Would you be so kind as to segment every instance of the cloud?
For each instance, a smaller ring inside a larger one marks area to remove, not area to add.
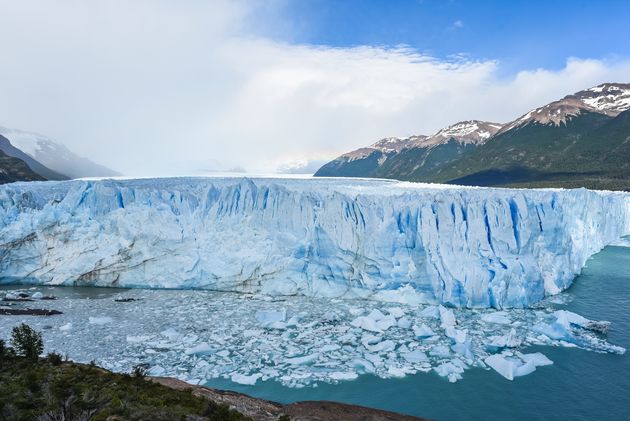
[[[461,20],[458,20],[454,21],[451,27],[453,29],[459,29],[464,27],[464,22]]]
[[[500,63],[494,60],[478,60],[462,57],[447,60],[435,59],[403,46],[392,48],[369,46],[342,48],[281,43],[259,37],[251,30],[257,2],[193,2],[141,1],[52,2],[27,0],[3,3],[0,18],[0,49],[4,58],[0,71],[0,125],[38,131],[63,141],[72,150],[131,175],[192,173],[198,170],[223,169],[239,166],[252,170],[266,171],[295,162],[326,159],[386,136],[430,133],[455,121],[474,118],[506,122],[530,109],[586,87],[606,81],[622,81],[630,72],[630,62],[570,58],[561,70],[536,69],[522,71],[507,78],[500,76]]]

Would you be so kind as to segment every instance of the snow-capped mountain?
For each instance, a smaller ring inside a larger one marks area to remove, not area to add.
[[[39,162],[34,158],[20,149],[16,148],[6,137],[0,135],[0,151],[10,157],[19,159],[27,165],[29,169],[39,176],[37,179],[52,180],[67,180],[69,177],[54,171]],[[26,180],[31,180],[30,176],[23,179]],[[18,179],[14,180],[15,181],[20,180]]]
[[[422,146],[437,145],[447,143],[451,140],[457,141],[458,143],[479,145],[484,143],[498,131],[502,128],[503,124],[474,120],[462,121],[442,129],[422,142]]]
[[[534,122],[542,124],[550,124],[557,125],[564,124],[570,119],[584,112],[593,112],[603,114],[614,117],[622,112],[630,109],[630,84],[612,83],[605,83],[567,96],[561,99],[530,111],[507,125],[500,131],[503,132]]]
[[[374,145],[345,154],[321,168],[315,175],[322,176],[347,176],[389,178],[415,181],[483,185],[502,185],[580,187],[608,189],[630,189],[630,83],[605,83],[578,92],[533,110],[505,125],[475,121],[457,123],[406,147],[392,147],[387,155],[374,159],[375,151],[382,152],[387,144],[399,145],[394,139],[385,139]]]
[[[81,157],[75,154],[62,144],[55,141],[47,137],[36,133],[14,129],[0,127],[0,134],[10,140],[11,144],[29,156],[54,172],[62,174],[70,178],[93,177],[103,176],[103,177],[120,175],[119,173],[101,165],[97,164],[86,158]],[[41,174],[44,177],[50,179],[47,175]]]
[[[10,154],[5,152],[5,149],[11,151],[14,149],[8,140],[4,137],[0,135],[0,184],[9,183],[17,181],[35,181],[44,180],[44,177],[33,171],[29,165],[23,160]]]
[[[417,135],[406,137],[390,137],[379,140],[368,147],[358,149],[344,154],[321,168],[315,175],[320,176],[372,176],[379,177],[381,172],[385,173],[385,178],[389,178],[382,169],[386,163],[398,167],[397,159],[400,154],[421,153],[426,156],[420,159],[426,161],[435,152],[441,153],[441,150],[435,151],[435,148],[448,145],[448,151],[442,159],[446,161],[458,156],[466,150],[470,151],[469,146],[476,146],[482,144],[501,128],[502,124],[473,120],[457,123],[442,129],[430,136],[422,135]],[[355,167],[364,173],[355,174]],[[369,168],[369,174],[365,173]]]

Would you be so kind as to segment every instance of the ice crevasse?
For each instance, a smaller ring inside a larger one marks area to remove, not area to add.
[[[585,190],[532,190],[472,188],[372,180],[322,179],[207,178],[150,179],[16,183],[0,186],[0,283],[16,282],[55,285],[86,285],[155,288],[193,288],[278,295],[309,295],[365,298],[413,303],[438,303],[458,307],[525,307],[567,288],[591,255],[630,231],[630,193]]]

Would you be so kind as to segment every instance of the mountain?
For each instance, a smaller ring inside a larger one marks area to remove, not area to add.
[[[8,183],[18,181],[35,181],[44,180],[44,178],[33,171],[26,162],[18,158],[8,155],[0,147],[0,184]],[[0,145],[5,143],[5,142],[10,144],[6,138],[0,135]]]
[[[36,133],[19,130],[0,127],[0,134],[8,138],[13,145],[28,156],[57,174],[62,175],[63,179],[70,178],[93,177],[107,177],[120,175],[119,173],[101,165],[95,163],[88,159],[76,155],[63,145],[45,136]],[[45,175],[34,169],[36,171],[48,179],[61,179],[56,176]]]
[[[45,166],[32,157],[16,147],[4,136],[0,136],[0,150],[10,157],[17,158],[25,162],[32,171],[47,180],[67,180],[69,177],[56,172]]]
[[[478,145],[482,144],[501,128],[501,124],[472,120],[457,123],[441,130],[430,136],[419,135],[403,138],[392,137],[383,139],[366,148],[361,148],[343,155],[325,165],[316,172],[314,176],[372,177],[409,179],[421,177],[431,170],[472,152]],[[394,173],[398,177],[390,177]]]
[[[352,176],[388,178],[416,181],[491,186],[549,187],[584,187],[600,189],[630,189],[630,84],[606,83],[573,94],[531,111],[505,125],[477,122],[462,122],[441,131],[412,147],[402,148],[369,172],[354,172]],[[322,169],[339,167],[347,154],[325,165],[316,175],[330,175]]]

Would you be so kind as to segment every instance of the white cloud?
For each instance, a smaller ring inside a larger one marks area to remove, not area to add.
[[[499,76],[500,63],[459,58],[451,61],[438,60],[402,47],[389,49],[379,47],[335,48],[285,44],[263,39],[248,31],[248,16],[254,3],[218,2],[36,1],[0,2],[0,49],[3,59],[0,74],[0,125],[39,131],[64,141],[71,149],[129,174],[172,174],[219,166],[266,170],[275,168],[285,162],[326,158],[387,136],[431,132],[458,120],[474,118],[507,122],[527,110],[586,87],[605,81],[622,81],[630,72],[630,62],[570,59],[561,70],[531,69],[506,79]]]

